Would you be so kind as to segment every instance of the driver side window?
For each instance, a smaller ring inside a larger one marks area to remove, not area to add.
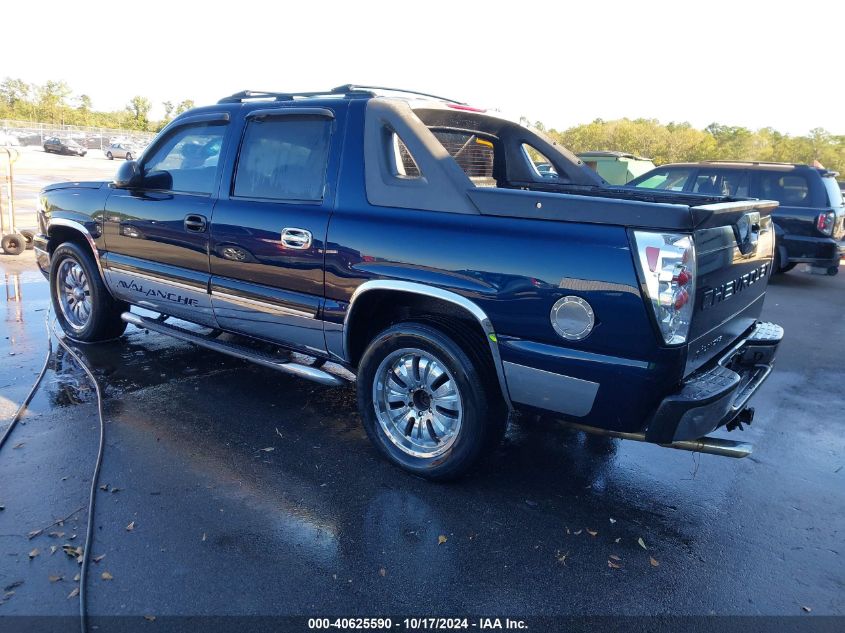
[[[219,159],[226,126],[204,124],[179,128],[169,135],[147,160],[143,166],[143,188],[149,189],[196,194],[211,195],[214,190]]]

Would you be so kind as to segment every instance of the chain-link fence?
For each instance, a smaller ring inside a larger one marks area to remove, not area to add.
[[[89,149],[98,149],[103,150],[113,143],[128,143],[141,148],[149,144],[155,135],[151,133],[134,130],[52,124],[0,119],[0,145],[19,146],[42,146],[45,140],[54,137],[64,140],[71,139]]]

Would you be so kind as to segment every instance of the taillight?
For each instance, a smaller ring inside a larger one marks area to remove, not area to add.
[[[690,235],[634,231],[634,237],[643,281],[658,324],[666,344],[680,344],[686,342],[692,317],[695,281],[695,252],[693,240]]]
[[[818,214],[816,228],[825,235],[831,235],[835,224],[836,215],[833,211],[829,211]]]

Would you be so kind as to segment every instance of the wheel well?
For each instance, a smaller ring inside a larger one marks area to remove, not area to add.
[[[349,361],[353,368],[357,366],[369,343],[378,333],[395,324],[406,321],[424,322],[436,327],[454,339],[471,358],[485,378],[498,385],[495,365],[486,333],[476,318],[464,308],[445,300],[397,290],[371,290],[360,296],[355,302],[355,308],[348,325],[347,337]]]
[[[60,244],[67,242],[71,242],[90,252],[93,255],[90,244],[84,235],[79,231],[73,228],[65,226],[56,226],[51,228],[49,232],[48,249],[51,255]]]

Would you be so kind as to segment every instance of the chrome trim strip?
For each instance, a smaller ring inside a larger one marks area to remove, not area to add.
[[[201,285],[194,285],[172,280],[172,279],[138,271],[134,269],[111,265],[107,269],[107,270],[128,275],[133,275],[151,281],[168,285],[185,290],[196,291],[200,291],[208,293],[208,287]]]
[[[238,295],[212,290],[211,293],[212,298],[217,298],[247,307],[252,307],[259,308],[265,311],[291,316],[314,319],[316,316],[316,312],[311,312],[283,306]]]
[[[50,228],[54,226],[62,226],[71,228],[81,233],[86,239],[91,249],[103,282],[107,286],[103,268],[101,263],[99,251],[92,236],[86,227],[82,224],[75,221],[62,218],[51,218],[48,223],[47,232],[49,238]]]
[[[468,299],[456,293],[419,283],[395,280],[370,280],[360,285],[351,296],[344,319],[343,328],[343,353],[345,361],[349,362],[349,322],[356,300],[366,292],[374,290],[391,290],[426,296],[450,302],[468,311],[479,323],[486,336],[489,344],[502,394],[509,408],[513,409],[495,331],[490,320],[486,314],[479,306]]]
[[[597,383],[505,361],[503,365],[504,371],[513,401],[547,410],[578,417],[582,417],[591,412],[600,383]]]

